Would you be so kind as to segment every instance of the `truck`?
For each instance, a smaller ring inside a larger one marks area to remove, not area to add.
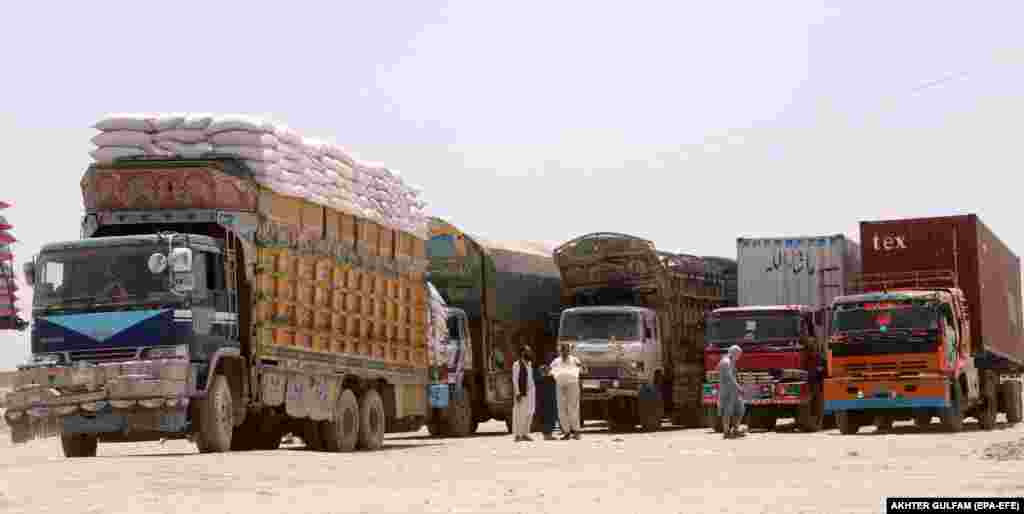
[[[966,215],[860,222],[863,273],[854,281],[854,292],[833,299],[833,318],[828,357],[829,376],[825,385],[826,409],[835,412],[841,434],[855,434],[861,427],[874,424],[877,431],[889,431],[894,421],[913,420],[919,427],[929,427],[936,416],[945,432],[961,431],[965,417],[974,417],[985,431],[996,427],[998,413],[1004,413],[1009,425],[1021,421],[1021,371],[1024,364],[1024,343],[1022,339],[1020,260],[974,213]]]
[[[562,279],[562,309],[559,320],[558,341],[571,343],[583,367],[581,374],[581,414],[586,419],[605,419],[611,431],[631,430],[639,426],[646,431],[658,430],[667,415],[677,425],[696,427],[704,425],[701,407],[701,387],[703,380],[703,324],[706,315],[724,302],[724,284],[721,276],[712,272],[707,262],[696,256],[659,251],[651,241],[625,234],[602,232],[580,236],[558,247],[554,254]]]
[[[547,320],[550,313],[559,309],[560,293],[560,277],[551,255],[541,243],[494,241],[471,235],[441,218],[431,218],[426,252],[429,262],[428,276],[447,304],[452,355],[444,383],[450,386],[449,403],[432,408],[428,426],[430,434],[462,437],[475,433],[479,424],[494,419],[504,421],[511,433],[513,397],[512,366],[522,345],[531,346],[538,360],[553,358],[555,351],[555,334],[549,330]]]
[[[848,292],[850,278],[861,270],[859,245],[842,234],[820,236],[737,238],[738,296],[740,306],[715,310],[708,318],[704,361],[705,377],[703,404],[716,432],[723,428],[717,414],[719,378],[717,368],[722,357],[730,346],[739,345],[744,351],[737,364],[738,380],[744,388],[747,402],[747,424],[755,429],[772,430],[780,418],[794,418],[801,430],[811,432],[834,426],[834,416],[825,412],[823,390],[827,359],[828,308],[832,299]]]
[[[284,433],[299,435],[313,449],[332,452],[380,449],[386,432],[422,429],[427,413],[429,305],[423,235],[396,230],[350,213],[277,193],[261,184],[243,160],[208,155],[201,159],[129,158],[89,166],[80,182],[85,209],[80,240],[47,243],[24,269],[26,281],[33,286],[31,362],[16,371],[14,389],[6,397],[6,417],[13,443],[60,435],[65,457],[95,457],[99,443],[189,438],[202,453],[277,448]]]

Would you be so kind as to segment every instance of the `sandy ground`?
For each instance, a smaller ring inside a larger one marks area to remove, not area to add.
[[[464,439],[431,439],[425,433],[391,435],[382,452],[334,454],[307,451],[298,445],[275,451],[201,455],[187,442],[101,445],[96,459],[63,459],[58,439],[11,446],[7,434],[0,434],[0,511],[41,513],[174,512],[204,513],[397,512],[617,512],[787,512],[882,512],[885,495],[935,495],[1024,496],[1019,447],[1024,438],[1024,425],[981,433],[972,423],[960,434],[923,433],[910,426],[898,426],[892,434],[873,434],[870,428],[855,436],[841,436],[834,430],[813,434],[794,433],[783,424],[775,432],[754,432],[739,440],[725,440],[705,429],[689,430],[666,429],[655,434],[609,434],[599,425],[589,425],[582,441],[542,441],[515,444],[499,422],[484,425],[480,436]]]

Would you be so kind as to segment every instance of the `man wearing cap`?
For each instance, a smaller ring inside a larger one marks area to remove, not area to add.
[[[552,361],[550,368],[557,384],[557,399],[559,414],[559,422],[563,435],[562,439],[580,439],[581,435],[580,412],[580,391],[579,376],[581,369],[581,364],[578,358],[570,354],[571,343],[561,343],[560,348],[560,355]]]

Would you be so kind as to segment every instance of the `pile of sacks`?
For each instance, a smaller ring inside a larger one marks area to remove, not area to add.
[[[109,163],[119,158],[134,157],[201,158],[212,154],[229,155],[243,160],[253,172],[258,182],[281,194],[297,197],[375,221],[391,228],[414,234],[423,239],[427,238],[426,203],[420,199],[421,190],[404,182],[397,172],[380,165],[357,161],[340,146],[301,136],[286,126],[250,116],[201,114],[116,114],[107,116],[92,126],[101,132],[91,140],[98,147],[90,153],[97,163]]]

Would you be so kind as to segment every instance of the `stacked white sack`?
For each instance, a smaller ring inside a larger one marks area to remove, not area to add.
[[[279,193],[300,198],[376,221],[391,228],[413,233],[426,239],[427,221],[419,190],[406,185],[398,174],[379,164],[361,163],[339,146],[310,138],[305,138],[286,126],[255,117],[235,115],[191,114],[117,114],[108,116],[93,126],[102,132],[92,139],[98,148],[91,153],[97,162],[108,163],[120,157],[148,156],[198,158],[211,153],[235,156],[245,161],[260,183]]]

